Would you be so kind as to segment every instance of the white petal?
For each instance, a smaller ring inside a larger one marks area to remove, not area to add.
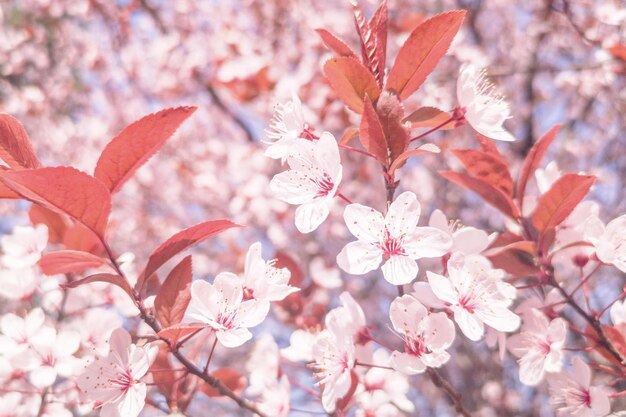
[[[426,370],[426,366],[420,358],[416,356],[401,352],[393,351],[391,358],[391,364],[394,369],[404,374],[408,375],[412,375],[422,373]]]
[[[237,329],[224,330],[220,330],[216,332],[216,336],[219,341],[223,346],[228,348],[232,348],[240,346],[252,338],[251,332],[245,328],[235,328]]]
[[[325,198],[315,198],[314,200],[301,205],[296,209],[295,218],[295,224],[297,229],[302,233],[308,233],[318,228],[324,220],[328,217],[329,211],[328,205],[329,201]]]
[[[418,268],[416,261],[407,256],[401,255],[392,255],[381,267],[385,280],[394,285],[401,285],[410,283],[417,276]]]
[[[452,246],[452,239],[449,234],[436,228],[430,227],[417,227],[412,233],[408,235],[403,243],[403,248],[412,259],[437,257],[442,256],[447,253]]]
[[[128,350],[131,343],[131,336],[126,330],[122,328],[118,328],[113,331],[109,339],[110,352],[115,354],[118,357],[122,364],[128,363]]]
[[[446,313],[440,312],[431,314],[424,320],[423,325],[424,337],[426,345],[432,350],[442,350],[446,349],[451,345],[455,338],[455,330],[453,322],[447,317]]]
[[[468,338],[473,341],[478,341],[483,337],[484,333],[484,326],[482,321],[478,320],[476,316],[470,313],[464,309],[459,307],[453,307],[454,314],[454,318],[459,327],[463,333]]]
[[[452,285],[451,281],[447,278],[441,275],[434,273],[430,271],[427,271],[427,275],[428,281],[433,292],[440,300],[453,304],[457,302],[458,294]]]
[[[382,250],[379,248],[363,241],[355,241],[347,244],[337,256],[337,263],[339,267],[350,274],[361,275],[377,269],[382,261]]]
[[[573,372],[574,380],[584,388],[588,388],[591,383],[591,372],[590,367],[578,356],[573,357]]]
[[[506,308],[497,306],[486,308],[482,307],[476,310],[475,314],[487,325],[501,332],[513,332],[519,328],[521,321],[520,317]]]
[[[147,389],[146,385],[142,383],[134,384],[131,387],[122,398],[118,405],[119,415],[125,417],[137,417],[145,405],[145,400]]]
[[[520,361],[520,380],[524,385],[534,386],[538,385],[544,377],[544,356],[536,352],[530,352],[523,356]]]
[[[304,171],[288,170],[274,176],[270,182],[270,188],[277,198],[291,204],[302,204],[313,200],[317,194],[317,186],[311,179],[310,175]]]
[[[385,221],[387,229],[393,237],[399,237],[411,233],[417,225],[420,215],[421,210],[420,205],[414,193],[408,191],[399,195],[391,204],[385,217]]]
[[[344,219],[347,227],[350,231],[357,239],[372,243],[378,243],[382,238],[384,227],[384,219],[381,213],[369,207],[358,204],[349,204],[344,211]]]
[[[43,388],[51,386],[55,381],[57,377],[57,372],[55,368],[50,366],[40,366],[29,373],[29,381],[35,386],[39,388]]]

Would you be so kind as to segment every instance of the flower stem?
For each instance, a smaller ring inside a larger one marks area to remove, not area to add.
[[[454,116],[451,116],[450,118],[438,125],[419,135],[415,137],[410,139],[409,143],[420,139],[440,129],[446,125],[456,120],[458,118]]]

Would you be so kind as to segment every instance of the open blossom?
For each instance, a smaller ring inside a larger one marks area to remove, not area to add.
[[[314,137],[311,132],[311,128],[304,118],[302,104],[298,96],[294,93],[291,100],[283,104],[276,105],[276,107],[269,126],[265,131],[268,139],[270,140],[269,145],[264,154],[272,159],[280,159],[284,162],[288,155],[292,152],[297,138],[310,139]]]
[[[323,386],[322,401],[323,407],[329,413],[335,412],[336,402],[345,396],[349,391],[352,384],[352,371],[356,363],[355,356],[355,346],[352,337],[334,320],[327,317],[326,323],[327,329],[319,335],[312,348],[313,363],[311,365],[319,382]]]
[[[484,70],[480,70],[471,64],[466,64],[462,66],[457,83],[457,98],[465,119],[477,132],[491,139],[506,141],[513,141],[516,139],[502,126],[505,120],[510,119],[510,112],[509,107],[503,97],[495,93],[493,85],[486,79]]]
[[[356,342],[359,342],[362,337],[367,337],[366,319],[363,311],[360,306],[348,292],[343,292],[339,297],[341,301],[342,305],[330,311],[326,318],[326,322],[333,321],[337,328],[341,328],[343,333],[353,337]]]
[[[585,225],[585,236],[595,247],[597,259],[607,264],[611,264],[623,272],[626,272],[626,215],[623,215],[610,222],[605,226],[600,219],[594,216],[588,219]]]
[[[258,409],[269,416],[276,417],[286,417],[289,415],[290,407],[290,399],[291,389],[289,381],[286,375],[283,375],[279,380],[267,385],[258,401]]]
[[[146,384],[139,380],[145,375],[156,356],[159,347],[148,345],[139,347],[131,343],[131,338],[128,332],[121,328],[112,332],[110,339],[110,352],[106,358],[96,358],[86,369],[77,381],[79,386],[101,409],[100,416],[105,417],[136,417],[144,407],[147,389]]]
[[[573,360],[573,373],[570,374],[564,371],[550,378],[549,382],[551,398],[559,417],[605,417],[610,411],[610,401],[607,390],[603,387],[595,386],[591,386],[591,382],[592,376],[590,368],[580,357],[576,356]]]
[[[308,233],[316,229],[327,217],[329,213],[329,206],[336,194],[342,177],[342,168],[337,141],[330,133],[324,132],[318,140],[297,139],[293,152],[286,157],[290,169],[275,176],[270,183],[270,187],[278,198],[290,204],[298,205],[295,215],[295,224],[298,230],[303,233]]]
[[[241,345],[251,338],[253,334],[247,329],[261,323],[267,315],[269,307],[268,303],[260,303],[253,299],[243,301],[243,288],[238,277],[232,273],[224,272],[217,275],[213,284],[203,281],[194,281],[191,286],[191,299],[186,314],[189,318],[207,324],[216,334],[218,340],[224,347],[236,347]]]
[[[11,355],[22,352],[28,348],[40,334],[45,321],[45,314],[41,308],[36,308],[31,311],[23,318],[11,313],[4,314],[0,322],[0,330],[3,334],[0,334],[0,352],[5,355]]]
[[[405,344],[404,352],[394,351],[391,358],[392,367],[400,372],[411,375],[424,372],[427,367],[439,367],[447,362],[451,356],[445,351],[452,343],[455,337],[455,330],[452,322],[445,313],[431,313],[416,299],[408,294],[395,299],[392,303],[390,309],[390,318],[394,328],[403,337]]]
[[[244,300],[253,299],[261,303],[268,303],[272,301],[278,301],[282,300],[289,295],[299,290],[298,288],[288,285],[291,273],[288,268],[278,268],[274,267],[275,261],[265,261],[262,256],[262,247],[260,242],[255,242],[249,249],[247,253],[244,274],[241,280],[242,281]]]
[[[40,260],[42,251],[46,248],[48,240],[48,230],[45,225],[39,224],[33,228],[28,226],[24,227],[20,226],[15,227],[12,234],[3,236],[0,238],[3,254],[0,259],[3,266],[12,269],[21,269],[33,266]]]
[[[447,233],[432,227],[417,227],[421,209],[414,192],[404,192],[395,199],[385,216],[373,209],[359,204],[351,204],[346,207],[343,218],[349,230],[358,240],[347,244],[337,256],[337,263],[346,272],[359,275],[375,270],[384,261],[382,271],[385,279],[395,285],[410,283],[418,274],[417,258],[442,256],[451,248],[452,240]]]
[[[264,334],[259,338],[254,347],[246,364],[246,369],[249,373],[249,383],[246,390],[249,395],[255,395],[262,394],[267,387],[276,383],[276,379],[279,375],[279,363],[280,357],[278,347],[272,336],[268,334]]]
[[[466,255],[478,254],[485,250],[491,242],[489,235],[485,231],[477,229],[473,227],[463,226],[456,222],[449,222],[446,216],[442,211],[437,209],[431,215],[429,221],[429,226],[434,227],[443,231],[450,235],[453,243],[450,249],[450,253],[460,252]]]
[[[494,277],[487,272],[481,272],[472,265],[459,267],[452,260],[448,262],[449,278],[429,271],[427,273],[429,283],[435,295],[447,304],[454,314],[454,319],[465,336],[474,341],[480,340],[483,336],[485,324],[501,332],[513,332],[520,326],[520,317],[509,310],[515,295],[514,287]]]
[[[520,381],[527,385],[534,386],[540,383],[546,372],[551,373],[561,372],[563,361],[563,349],[567,334],[566,322],[562,318],[557,318],[551,321],[539,310],[533,308],[532,315],[528,315],[521,333],[513,336],[507,342],[509,348],[516,356],[520,357]]]

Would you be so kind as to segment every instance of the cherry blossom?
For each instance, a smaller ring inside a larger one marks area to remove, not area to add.
[[[438,209],[431,214],[429,221],[429,226],[439,229],[449,234],[452,240],[452,246],[449,251],[452,253],[456,252],[460,252],[466,255],[479,254],[488,247],[492,240],[486,232],[469,226],[462,226],[458,221],[454,222],[448,220],[444,213]]]
[[[278,347],[272,336],[268,334],[265,334],[259,338],[254,347],[246,364],[246,368],[249,373],[249,384],[246,390],[250,395],[255,395],[262,394],[269,385],[274,385],[277,377],[279,376],[279,359],[280,359]]]
[[[462,66],[457,83],[457,98],[465,119],[477,132],[489,138],[504,141],[513,141],[516,139],[502,126],[505,121],[511,117],[509,107],[503,97],[494,92],[494,87],[486,78],[485,70],[480,70],[471,64],[466,64]]]
[[[452,322],[445,313],[431,313],[417,300],[408,294],[395,299],[392,303],[390,309],[390,318],[394,328],[402,337],[405,343],[404,352],[396,351],[392,353],[391,362],[394,369],[409,375],[423,373],[427,367],[439,367],[446,363],[451,357],[445,350],[453,343],[455,336],[455,330]]]
[[[342,167],[337,142],[331,133],[324,132],[318,140],[297,139],[292,154],[288,155],[287,160],[290,169],[274,176],[269,186],[278,198],[290,204],[298,205],[295,216],[295,226],[301,233],[309,233],[316,229],[328,217],[329,207],[338,191],[342,176]]]
[[[0,352],[6,355],[10,355],[22,352],[28,348],[38,336],[45,321],[45,314],[41,308],[36,308],[32,310],[23,318],[11,313],[6,313],[0,320],[0,330],[3,332],[0,335]]]
[[[298,96],[294,93],[291,100],[276,106],[271,120],[269,126],[265,131],[266,135],[270,142],[264,154],[272,159],[280,159],[284,162],[293,150],[298,138],[311,139],[315,137],[311,132],[310,127],[304,118],[302,104]]]
[[[607,390],[603,387],[597,386],[591,386],[592,375],[590,367],[578,356],[573,357],[573,372],[570,374],[565,370],[549,379],[550,391],[553,403],[560,417],[605,417],[610,411],[610,401]]]
[[[329,414],[335,411],[337,401],[345,396],[349,391],[352,384],[352,370],[355,365],[355,348],[353,340],[335,320],[326,319],[327,328],[316,340],[312,348],[313,363],[311,364],[319,383],[322,387],[322,405]]]
[[[567,334],[567,329],[565,320],[558,318],[551,321],[539,310],[533,309],[531,315],[524,323],[521,333],[513,336],[507,342],[508,347],[516,356],[520,357],[520,379],[522,383],[532,386],[538,385],[544,377],[545,373],[556,373],[561,371],[563,362],[563,349]]]
[[[339,298],[342,304],[342,305],[330,311],[326,318],[326,322],[332,321],[337,328],[341,328],[344,333],[352,337],[357,343],[363,339],[367,340],[368,331],[366,327],[366,319],[363,311],[360,306],[348,292],[343,292]]]
[[[621,326],[626,330],[626,300],[621,301],[617,301],[611,306],[610,313],[611,320],[614,326]]]
[[[597,258],[604,263],[613,265],[623,272],[626,272],[626,215],[623,215],[609,222],[606,227],[598,217],[592,217],[588,219],[585,225],[585,233],[587,238],[595,247]]]
[[[283,375],[278,381],[268,385],[264,390],[258,403],[258,408],[268,416],[279,417],[287,417],[290,410],[290,399],[291,387],[288,379],[286,375]]]
[[[289,295],[299,290],[299,289],[288,285],[290,277],[290,271],[286,268],[275,268],[275,260],[269,262],[264,260],[262,256],[262,247],[259,241],[249,247],[246,258],[244,274],[242,278],[243,294],[245,300],[253,299],[261,303],[268,303],[272,301],[278,301],[282,300]]]
[[[158,347],[149,344],[141,347],[131,343],[130,333],[121,328],[112,332],[109,343],[110,351],[106,358],[97,357],[85,370],[78,380],[78,385],[101,409],[100,416],[105,417],[136,417],[144,407],[147,389],[146,384],[140,381],[145,374],[156,357]]]
[[[514,287],[490,276],[486,273],[481,273],[464,266],[460,268],[448,261],[449,278],[429,271],[427,273],[429,283],[436,296],[447,304],[454,314],[454,319],[465,336],[474,341],[480,340],[484,334],[484,324],[502,332],[513,332],[520,326],[520,317],[509,310],[515,295]]]
[[[232,273],[224,272],[217,275],[213,284],[200,280],[192,282],[191,291],[191,300],[186,313],[189,318],[207,324],[216,334],[218,340],[224,347],[236,347],[241,345],[253,336],[248,328],[256,326],[264,320],[268,313],[269,303],[260,303],[252,299],[244,301],[244,291],[239,278]]]
[[[48,230],[45,225],[41,224],[34,227],[25,226],[16,226],[11,235],[6,235],[0,238],[3,254],[0,261],[5,267],[12,269],[22,269],[34,266],[39,261],[42,252],[45,248],[48,242]]]
[[[436,228],[430,227],[417,227],[420,214],[420,205],[414,193],[405,191],[394,200],[385,216],[373,209],[359,204],[350,204],[345,208],[344,219],[347,227],[358,240],[347,244],[337,256],[337,263],[345,271],[351,274],[361,275],[377,269],[384,260],[382,271],[385,279],[395,285],[410,283],[418,274],[418,266],[415,260],[427,257],[438,257],[443,255],[451,248],[452,240],[448,234]]]

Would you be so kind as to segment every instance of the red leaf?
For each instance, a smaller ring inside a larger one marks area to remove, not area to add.
[[[212,220],[191,227],[175,234],[157,248],[150,256],[147,264],[142,274],[143,277],[147,277],[154,273],[164,264],[174,256],[186,249],[233,227],[242,227],[228,220]]]
[[[622,369],[625,369],[626,361],[626,335],[619,330],[618,328],[605,325],[601,325],[601,329],[607,340],[618,354],[623,361],[619,364],[615,357],[608,352],[605,348],[599,347],[597,349],[602,355],[613,363],[622,367]]]
[[[494,156],[492,153],[471,149],[457,149],[452,151],[456,157],[460,160],[467,171],[475,177],[485,181],[495,187],[503,191],[506,195],[513,196],[513,189],[514,185],[508,167],[501,157]]]
[[[356,53],[342,40],[335,35],[324,29],[320,28],[314,30],[317,32],[325,46],[340,56],[347,56],[356,57]]]
[[[363,110],[363,104],[366,94],[374,103],[380,95],[380,90],[374,77],[370,71],[359,61],[353,57],[339,57],[328,60],[324,65],[323,70],[324,74],[333,90],[342,101],[352,110],[360,114]]]
[[[67,215],[89,228],[101,238],[103,238],[111,208],[111,197],[109,191],[101,182],[85,173],[69,167],[52,167],[21,171],[7,172],[0,173],[0,180],[11,189],[19,194],[24,198],[59,213]]]
[[[29,217],[33,225],[42,224],[46,225],[48,229],[48,239],[49,243],[60,243],[71,221],[64,216],[38,205],[32,205],[29,211]]]
[[[66,249],[76,250],[96,254],[101,254],[105,253],[105,249],[101,241],[95,233],[86,227],[79,223],[75,223],[66,229],[62,242]]]
[[[161,286],[156,296],[154,303],[156,316],[163,327],[169,327],[181,322],[190,301],[190,289],[192,278],[192,261],[191,256],[187,256],[172,270]]]
[[[441,127],[441,125],[452,119],[452,115],[449,113],[433,107],[420,107],[404,119],[403,122],[410,122],[413,128],[433,128],[439,126],[439,130],[447,130],[455,128],[455,123],[447,123]]]
[[[378,59],[379,58],[377,41],[375,32],[373,32],[369,22],[365,19],[361,10],[356,2],[352,3],[355,20],[355,24],[361,43],[362,60],[365,65],[371,74],[373,74],[378,83],[378,85],[382,87],[382,80],[384,76],[384,69]]]
[[[351,127],[347,128],[343,135],[338,142],[340,146],[341,145],[345,145],[350,142],[350,140],[359,134],[359,129],[355,127]]]
[[[388,29],[388,13],[387,0],[383,0],[372,17],[369,22],[369,27],[375,39],[376,47],[375,53],[377,66],[375,74],[380,86],[382,87],[384,80],[386,61],[387,35]]]
[[[121,187],[134,173],[144,163],[161,148],[167,139],[171,137],[182,123],[195,111],[197,107],[177,107],[163,110],[144,117],[125,128],[106,146],[99,159],[93,175],[104,183],[111,193],[118,191]]]
[[[495,268],[504,270],[515,277],[525,277],[532,276],[538,273],[539,269],[536,264],[536,257],[537,253],[535,243],[530,241],[518,241],[502,247],[498,247],[490,249],[485,252],[485,256],[490,260]]]
[[[541,236],[557,226],[567,218],[581,201],[585,198],[596,179],[594,176],[590,176],[574,174],[565,174],[555,182],[547,192],[542,195],[538,201],[535,211],[532,217],[532,223]]]
[[[523,207],[523,200],[527,184],[530,178],[538,167],[546,152],[551,143],[552,143],[561,127],[561,125],[555,125],[536,142],[531,149],[526,157],[522,166],[517,184],[516,194],[520,207]]]
[[[41,166],[35,154],[26,131],[21,123],[13,117],[7,114],[0,114],[0,158],[10,167],[17,170],[37,168]]]
[[[47,275],[66,274],[64,273],[80,272],[90,268],[94,268],[99,267],[107,263],[105,259],[87,252],[71,250],[62,250],[43,255],[39,262],[39,264],[43,272]]]
[[[416,149],[411,149],[404,152],[397,157],[391,165],[389,169],[389,175],[393,176],[395,171],[402,166],[403,166],[407,159],[413,156],[427,154],[440,153],[441,151],[437,146],[433,144],[428,143],[423,145]]]
[[[376,156],[376,159],[385,166],[389,166],[389,161],[388,146],[384,130],[377,113],[370,99],[366,95],[365,100],[364,108],[359,131],[359,138],[361,143],[366,150]]]
[[[439,174],[445,178],[461,186],[478,194],[487,202],[499,210],[504,214],[514,219],[518,219],[520,216],[519,208],[514,204],[513,200],[499,189],[480,179],[474,178],[466,174],[450,171],[440,171]]]
[[[466,12],[462,11],[451,11],[433,17],[420,24],[410,35],[401,48],[387,78],[386,88],[395,91],[404,100],[420,87],[426,78],[433,70],[438,62],[445,54],[462,23]]]
[[[213,377],[217,379],[229,389],[239,395],[243,391],[247,384],[247,379],[237,370],[230,368],[221,368],[209,374]],[[199,390],[209,397],[219,397],[221,395],[217,389],[211,386],[204,381],[200,381]]]
[[[69,282],[63,286],[69,288],[75,288],[81,285],[98,282],[103,282],[113,284],[123,289],[130,297],[134,299],[132,291],[128,283],[124,278],[120,276],[115,274],[103,273],[98,273],[75,281]]]
[[[392,162],[401,154],[406,150],[409,144],[409,131],[403,122],[404,114],[404,108],[397,95],[388,91],[385,91],[381,94],[376,106],[377,113],[384,132],[388,147],[389,157]]]
[[[171,345],[175,345],[182,339],[190,335],[198,332],[207,327],[205,324],[199,323],[192,323],[188,324],[179,324],[171,326],[162,330],[158,332],[158,336],[163,339],[168,341]]]

